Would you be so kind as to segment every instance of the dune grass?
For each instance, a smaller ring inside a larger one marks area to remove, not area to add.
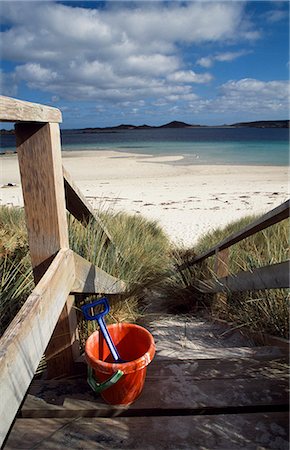
[[[288,292],[284,289],[269,290],[228,294],[226,305],[221,302],[218,308],[213,307],[213,295],[202,295],[195,286],[196,280],[212,278],[214,260],[210,258],[198,265],[190,266],[189,262],[194,256],[215,245],[230,234],[239,230],[254,220],[255,216],[249,216],[218,229],[202,237],[193,249],[179,249],[171,245],[169,240],[157,223],[149,221],[139,215],[131,216],[126,213],[116,213],[101,210],[100,214],[113,239],[113,243],[109,241],[101,228],[94,222],[89,222],[85,227],[72,217],[68,216],[70,247],[77,253],[115,277],[124,280],[128,288],[125,294],[109,296],[111,307],[110,316],[106,318],[108,322],[135,321],[142,314],[145,298],[163,299],[163,309],[176,313],[180,313],[196,311],[200,308],[207,308],[220,317],[235,323],[239,326],[246,325],[252,329],[288,338]],[[0,207],[0,277],[1,285],[0,306],[1,334],[24,302],[34,286],[29,255],[24,213],[23,208]],[[289,220],[285,220],[256,234],[233,246],[230,250],[229,270],[233,275],[237,272],[280,262],[289,258]],[[85,323],[78,312],[82,345],[95,325]],[[76,298],[76,307],[78,311],[80,306],[93,298],[79,295]],[[181,271],[176,268],[183,263],[187,264],[186,269]]]
[[[205,280],[214,277],[214,256],[192,267],[188,264],[187,268],[183,271],[177,271],[173,281],[175,289],[181,286],[181,291],[189,293],[184,299],[184,304],[195,308],[200,304],[209,307],[213,315],[235,323],[239,326],[246,326],[255,331],[259,331],[282,337],[289,338],[289,292],[285,289],[273,289],[251,292],[229,293],[225,302],[219,302],[218,306],[214,303],[215,295],[198,295],[195,288],[195,280],[203,279]],[[247,271],[260,267],[281,262],[289,259],[289,218],[281,222],[253,235],[231,247],[229,261],[229,274],[235,274],[242,270]],[[243,228],[258,217],[248,216],[240,220],[236,221],[223,228],[219,228],[207,234],[200,239],[194,249],[190,250],[176,252],[175,259],[176,266],[188,261],[194,256],[214,246],[231,234]]]
[[[30,257],[29,257],[27,236],[24,213],[23,209],[17,208],[1,207],[0,210],[0,334],[1,336],[32,290],[34,286]]]
[[[144,305],[143,301],[149,289],[158,284],[168,269],[170,243],[168,238],[157,224],[138,216],[131,216],[125,213],[117,213],[101,211],[102,218],[113,238],[114,244],[109,241],[100,226],[94,221],[89,222],[86,227],[68,214],[70,248],[111,275],[126,282],[127,289],[125,294],[110,296],[111,311],[107,321],[112,322],[128,321],[134,322],[141,313]],[[0,309],[1,329],[2,333],[20,308],[34,287],[31,264],[29,255],[24,212],[22,208],[0,207],[0,223],[1,227],[0,242],[0,256],[1,302]],[[79,315],[81,340],[83,344],[93,324],[85,323]],[[85,298],[81,294],[75,298],[77,311],[84,302],[90,301],[92,297]]]
[[[70,247],[76,252],[111,275],[122,280],[126,283],[126,293],[118,295],[107,295],[110,301],[110,312],[106,319],[106,323],[125,322],[135,322],[142,314],[146,305],[145,299],[149,295],[149,291],[161,283],[168,269],[170,262],[170,243],[168,238],[156,222],[149,221],[140,216],[127,214],[122,212],[117,213],[101,211],[102,219],[112,237],[114,244],[109,241],[103,231],[94,221],[89,222],[85,228],[76,220],[70,216],[69,221],[69,229]],[[82,346],[91,331],[95,329],[95,323],[86,323],[78,313],[78,319]],[[80,307],[84,302],[89,302],[98,296],[84,298],[81,294],[76,299],[76,306]]]

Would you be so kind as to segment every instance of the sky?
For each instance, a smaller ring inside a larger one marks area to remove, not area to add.
[[[144,124],[160,125],[176,119],[192,124],[220,125],[244,121],[289,119],[289,1],[152,1],[109,1],[105,2],[73,1],[0,1],[1,33],[1,65],[0,80],[1,94],[25,100],[57,107],[61,109],[63,116],[63,128],[102,127],[124,123],[138,125]]]

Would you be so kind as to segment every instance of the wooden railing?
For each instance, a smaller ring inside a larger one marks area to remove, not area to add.
[[[185,264],[178,267],[178,270],[183,270],[187,267],[200,263],[210,257],[215,255],[215,260],[214,267],[215,277],[207,280],[199,281],[196,285],[201,292],[206,293],[234,292],[239,291],[287,288],[290,286],[289,278],[290,270],[289,260],[255,269],[251,271],[242,271],[234,275],[229,275],[228,264],[230,247],[239,242],[270,226],[275,224],[289,217],[290,200],[287,201],[250,224],[241,230],[231,235],[213,247],[194,258]]]
[[[124,282],[113,277],[69,249],[68,232],[66,209],[85,224],[88,220],[94,218],[103,229],[109,241],[112,239],[109,232],[74,184],[69,174],[63,170],[61,159],[61,148],[59,124],[62,120],[61,113],[58,109],[0,96],[0,121],[16,122],[15,126],[16,142],[21,179],[30,252],[35,283],[35,288],[0,340],[0,375],[1,397],[0,445],[2,445],[44,352],[46,356],[49,377],[57,377],[67,375],[71,372],[79,351],[76,314],[73,306],[75,293],[96,294],[112,294],[123,293],[126,287]]]

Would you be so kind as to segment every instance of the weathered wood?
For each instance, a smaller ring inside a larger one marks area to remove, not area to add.
[[[81,416],[92,417],[96,416],[109,417],[116,415],[163,415],[172,410],[179,410],[180,414],[197,414],[202,407],[210,412],[213,408],[220,409],[247,407],[267,407],[275,405],[286,405],[288,400],[288,366],[283,359],[276,361],[254,361],[247,358],[243,360],[233,359],[226,361],[215,360],[171,361],[159,361],[149,365],[143,392],[139,399],[129,407],[116,407],[105,404],[88,386],[85,375],[66,380],[34,381],[29,390],[30,394],[45,401],[47,403],[37,401],[33,404],[31,397],[28,403],[24,403],[21,413],[23,417],[74,417]],[[57,411],[46,408],[46,403],[58,405]]]
[[[229,255],[229,249],[227,248],[220,251],[217,249],[216,251],[215,268],[215,272],[217,279],[228,276],[229,270],[228,271]],[[217,314],[219,310],[225,311],[227,307],[227,296],[226,292],[216,293],[212,306],[212,310],[217,312]]]
[[[30,123],[20,123],[15,126],[17,148],[21,177],[30,252],[35,282],[38,282],[51,262],[54,256],[60,249],[69,247],[67,222],[61,156],[61,147],[59,125],[55,123],[40,124]],[[58,327],[56,329],[56,333],[52,338],[52,344],[47,349],[47,363],[49,375],[56,376],[67,374],[72,367],[76,344],[70,349],[69,344],[75,337],[75,330],[71,330],[72,317],[76,312],[68,305],[63,309]],[[55,355],[55,341],[64,350]],[[64,335],[61,344],[59,336]]]
[[[4,450],[10,450],[32,448],[51,449],[56,450],[84,448],[89,449],[105,448],[109,449],[134,449],[138,450],[151,449],[193,450],[202,449],[229,450],[267,448],[279,448],[279,450],[288,450],[288,437],[289,433],[288,420],[288,414],[284,412],[271,413],[212,415],[177,417],[140,417],[101,419],[80,419],[75,420],[61,419],[17,419],[6,446]]]
[[[232,409],[250,408],[254,410],[272,410],[275,405],[279,409],[285,410],[289,402],[288,391],[288,377],[263,377],[247,379],[243,378],[221,379],[193,380],[190,376],[182,375],[180,379],[176,376],[162,377],[148,377],[141,395],[131,406],[113,406],[105,403],[100,397],[95,395],[86,382],[85,377],[51,383],[44,383],[40,388],[40,394],[37,398],[42,398],[46,402],[33,404],[30,399],[29,404],[24,403],[20,413],[22,417],[54,418],[75,417],[112,417],[117,415],[125,417],[143,415],[163,415],[170,414],[170,410],[181,415],[192,414],[200,414],[202,410],[209,413],[214,410],[219,410],[222,414]],[[46,403],[58,405],[57,409],[46,408]]]
[[[54,122],[58,123],[62,122],[62,115],[60,110],[56,108],[39,104],[33,103],[12,98],[3,96],[0,96],[0,121],[5,122],[15,122],[19,121],[30,122]]]
[[[68,211],[77,219],[81,222],[85,224],[92,220],[96,221],[103,230],[105,234],[112,243],[113,239],[106,226],[90,204],[86,199],[74,182],[71,176],[67,170],[63,167],[64,184],[65,192],[66,206]]]
[[[21,411],[21,416],[27,418],[36,417],[40,418],[89,417],[112,417],[118,415],[124,417],[142,415],[165,415],[173,411],[178,411],[180,415],[193,414],[199,414],[203,410],[209,413],[214,410],[218,410],[224,413],[232,408],[238,409],[247,407],[253,410],[272,409],[275,405],[283,411],[288,404],[288,376],[281,377],[280,375],[246,379],[244,378],[196,380],[187,375],[182,374],[181,379],[175,376],[161,377],[148,377],[141,395],[131,406],[114,406],[107,404],[91,390],[86,381],[86,377],[76,378],[72,380],[67,379],[43,383],[39,388],[38,397],[45,401],[33,403],[30,399],[27,405],[25,401]],[[58,406],[55,410],[51,408],[51,404]],[[29,392],[36,390],[35,386]]]
[[[0,445],[1,445],[20,405],[51,336],[74,280],[74,260],[71,250],[61,250],[57,255],[44,275],[2,337],[0,343],[0,374],[1,398]]]
[[[74,252],[75,268],[75,281],[72,287],[71,292],[75,294],[78,293],[95,294],[93,293],[111,294],[115,294],[124,293],[126,289],[126,285],[123,281],[116,278],[108,274],[103,270],[95,266]]]
[[[251,290],[250,291],[267,289],[286,288],[290,287],[289,277],[290,265],[289,260],[281,263],[271,265],[255,269],[251,272],[247,271],[247,272],[242,271],[235,275],[228,276],[217,280],[213,279],[202,281],[200,281],[196,284],[199,290],[204,293],[230,292]]]
[[[289,365],[284,357],[273,359],[270,355],[267,360],[256,359],[254,357],[242,358],[212,359],[180,360],[159,360],[158,363],[151,363],[148,367],[146,379],[160,379],[170,377],[185,377],[190,378],[192,382],[197,381],[214,380],[221,379],[226,380],[242,378],[263,379],[269,379],[273,378],[286,380],[288,376]]]
[[[47,364],[47,377],[52,378],[58,375],[64,376],[73,373],[74,369],[74,361],[79,357],[80,353],[79,334],[78,335],[77,321],[74,306],[74,296],[70,295],[62,311],[45,355]],[[57,373],[55,367],[57,364]]]
[[[16,125],[16,140],[22,187],[31,258],[36,283],[41,278],[52,258],[61,248],[68,248],[68,235],[61,158],[60,137],[58,124],[25,124],[21,123]]]
[[[74,182],[69,172],[63,167],[64,182],[66,205],[68,211],[78,220],[85,225],[91,220],[95,221],[103,231],[106,237],[106,243],[110,243],[114,246],[117,258],[122,259],[121,253],[114,242],[112,236],[107,227],[97,213],[92,207],[85,197],[81,192]]]
[[[289,217],[289,212],[290,200],[287,201],[267,213],[241,230],[229,236],[210,249],[195,257],[189,262],[184,265],[179,266],[179,270],[183,270],[189,265],[193,265],[204,260],[213,255],[214,255],[217,249],[222,250],[229,247],[250,236],[256,233]]]

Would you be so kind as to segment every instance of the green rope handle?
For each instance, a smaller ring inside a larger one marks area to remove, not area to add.
[[[112,375],[112,376],[102,383],[98,383],[95,378],[94,376],[92,367],[88,366],[88,371],[87,382],[94,392],[99,393],[112,386],[122,377],[124,373],[120,370],[119,370]]]

